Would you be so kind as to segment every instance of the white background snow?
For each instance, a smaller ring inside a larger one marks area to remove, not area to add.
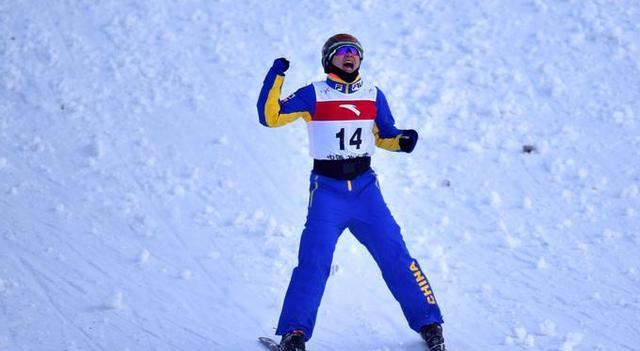
[[[277,2],[169,0],[163,1],[0,1],[0,350],[260,350],[256,337],[273,334],[305,221],[310,167],[304,121],[275,130],[259,126],[255,103],[265,74],[274,59],[285,55],[291,62],[282,95],[323,77],[319,55],[324,40],[338,31],[356,34],[366,49],[361,73],[385,91],[399,127],[418,129],[422,139],[411,155],[378,151],[373,159],[386,200],[400,225],[409,248],[429,275],[445,317],[445,336],[450,350],[640,350],[640,5],[637,1],[567,0]],[[346,231],[340,240],[310,350],[425,350],[419,336],[409,329],[367,251]],[[523,145],[534,145],[534,153],[522,153]]]

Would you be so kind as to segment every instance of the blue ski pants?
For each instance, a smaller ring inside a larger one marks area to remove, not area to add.
[[[402,238],[400,228],[392,216],[382,196],[375,173],[371,169],[351,181],[335,179],[318,175],[312,172],[310,179],[310,193],[307,220],[301,238],[297,266],[293,272],[285,298],[276,334],[283,335],[292,330],[303,330],[308,341],[312,335],[320,302],[330,273],[333,255],[339,236],[347,227],[353,233],[357,240],[365,246],[381,270],[383,278],[391,292],[400,305],[406,319],[413,330],[417,331],[426,324],[443,322],[441,313],[434,296],[431,286],[416,260],[411,257]]]

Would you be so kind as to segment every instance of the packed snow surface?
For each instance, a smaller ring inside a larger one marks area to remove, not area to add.
[[[407,245],[429,276],[445,317],[445,336],[450,350],[640,350],[640,5],[637,1],[557,0],[295,2],[218,0],[96,1],[0,1],[0,350],[260,350],[256,337],[273,334],[305,221],[310,167],[304,121],[271,130],[259,125],[255,105],[264,75],[275,58],[285,56],[291,61],[282,95],[323,77],[319,51],[327,37],[339,32],[351,32],[365,45],[361,74],[384,90],[399,128],[416,128],[422,138],[412,155],[378,150],[373,161],[387,202],[402,229]],[[425,350],[419,336],[410,330],[371,257],[347,230],[340,239],[314,335],[307,347],[312,350]]]

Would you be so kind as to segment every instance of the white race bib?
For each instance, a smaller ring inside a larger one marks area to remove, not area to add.
[[[313,83],[316,95],[315,113],[308,125],[310,152],[311,158],[323,160],[336,160],[367,156],[371,156],[375,148],[375,138],[373,132],[375,118],[377,114],[376,103],[377,89],[373,86],[364,85],[357,92],[350,94],[345,94],[335,90],[324,82]]]

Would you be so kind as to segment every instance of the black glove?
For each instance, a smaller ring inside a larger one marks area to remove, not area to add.
[[[285,58],[279,58],[275,60],[271,68],[276,74],[280,75],[284,75],[284,74],[288,69],[290,65],[290,62]]]
[[[400,146],[400,150],[404,152],[411,153],[415,147],[418,140],[418,133],[414,130],[410,129],[408,130],[402,130],[399,142]]]

